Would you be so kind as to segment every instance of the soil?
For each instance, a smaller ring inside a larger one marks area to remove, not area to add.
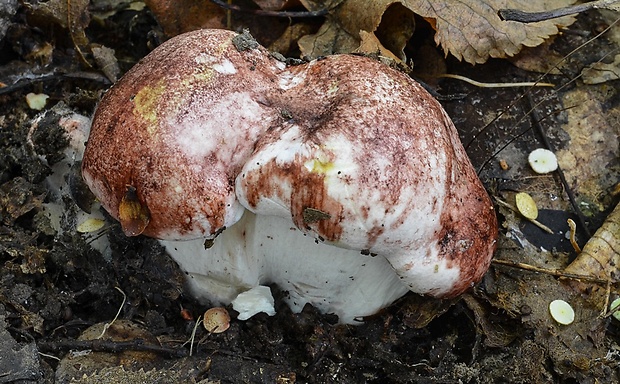
[[[233,319],[227,331],[210,334],[195,321],[208,308],[184,292],[184,275],[156,241],[145,237],[127,238],[109,216],[104,230],[111,244],[103,254],[92,247],[101,232],[82,233],[65,229],[77,220],[82,200],[89,199],[80,183],[79,164],[63,163],[68,141],[60,118],[73,115],[91,116],[103,92],[113,83],[102,72],[87,66],[73,43],[67,29],[33,16],[26,6],[16,6],[10,16],[0,15],[7,31],[0,44],[0,167],[0,383],[138,382],[161,383],[306,383],[574,383],[619,382],[619,323],[612,316],[600,316],[601,303],[552,275],[494,264],[483,281],[467,294],[449,302],[430,301],[411,294],[357,326],[339,325],[337,319],[307,306],[301,314],[291,313],[275,286],[276,316],[259,314],[244,322]],[[597,197],[590,197],[568,173],[568,189],[576,189],[579,201],[598,205],[591,213],[575,212],[560,178],[535,176],[527,166],[527,153],[547,141],[558,151],[571,149],[571,137],[566,127],[574,117],[567,112],[566,96],[588,91],[584,100],[600,100],[601,130],[612,143],[618,135],[619,80],[591,86],[572,81],[583,67],[609,51],[610,41],[603,36],[573,55],[561,74],[547,76],[544,80],[568,85],[561,89],[520,89],[478,88],[446,78],[432,85],[442,95],[463,95],[443,104],[457,126],[475,166],[492,196],[508,200],[514,191],[528,190],[542,207],[539,219],[554,229],[556,235],[546,235],[508,209],[498,209],[502,226],[497,259],[561,270],[577,255],[564,235],[566,218],[573,217],[580,225],[578,241],[583,245],[618,201],[610,191],[618,180],[618,145],[605,155],[612,157],[596,174]],[[122,73],[127,70],[161,40],[163,34],[147,9],[122,9],[103,20],[92,20],[85,31],[89,41],[114,49]],[[445,62],[449,71],[489,82],[531,81],[539,75],[519,69],[506,60],[493,60],[475,67],[449,58]],[[597,11],[580,15],[577,23],[551,44],[554,51],[565,55],[586,41],[610,20]],[[562,298],[572,303],[577,312],[575,325],[561,326],[549,317],[547,306],[551,298]],[[25,99],[29,92],[49,95],[43,111],[30,109]],[[60,164],[67,167],[61,191],[53,190],[50,177]],[[50,222],[50,205],[59,202],[65,208],[59,227]],[[606,298],[614,297],[617,288],[611,284]],[[510,169],[501,169],[499,159],[505,160]],[[590,148],[604,145],[592,140]],[[493,122],[498,111],[507,112]]]

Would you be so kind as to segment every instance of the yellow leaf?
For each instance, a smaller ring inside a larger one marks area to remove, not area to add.
[[[535,220],[538,216],[538,210],[535,202],[529,194],[525,192],[520,192],[515,195],[515,199],[517,208],[520,213],[526,218],[531,220]]]

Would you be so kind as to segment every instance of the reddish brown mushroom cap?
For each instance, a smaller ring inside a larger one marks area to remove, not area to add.
[[[107,92],[96,111],[83,165],[83,177],[105,207],[114,217],[122,219],[122,202],[129,188],[135,193],[135,200],[150,214],[142,233],[159,238],[193,238],[212,235],[237,221],[244,210],[235,199],[234,182],[236,174],[252,150],[255,141],[276,117],[261,95],[266,94],[275,80],[275,72],[284,65],[271,58],[263,48],[240,51],[233,45],[234,32],[202,30],[168,41],[134,67]],[[127,235],[140,234],[130,230],[137,224],[122,220]]]

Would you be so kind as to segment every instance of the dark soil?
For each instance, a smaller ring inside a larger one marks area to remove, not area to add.
[[[184,276],[155,240],[143,237],[127,239],[110,218],[107,232],[111,240],[111,251],[105,256],[89,247],[92,236],[68,232],[58,233],[49,227],[44,205],[53,199],[46,181],[54,164],[62,160],[66,140],[58,123],[60,112],[53,110],[37,123],[39,135],[28,136],[34,120],[41,112],[30,109],[24,99],[29,92],[49,94],[46,110],[59,107],[91,117],[99,98],[112,83],[101,72],[84,65],[65,28],[33,17],[25,4],[9,16],[0,15],[8,28],[0,46],[0,154],[0,381],[25,383],[80,382],[112,382],[331,383],[576,383],[612,382],[618,379],[618,325],[607,318],[588,347],[608,359],[558,358],[557,348],[570,348],[548,342],[555,329],[528,319],[532,309],[524,306],[514,311],[502,304],[497,288],[504,269],[493,267],[485,279],[466,296],[448,303],[430,302],[411,294],[358,326],[339,325],[333,316],[320,314],[310,307],[295,315],[276,296],[277,314],[272,317],[260,314],[246,321],[233,320],[227,332],[210,335],[201,327],[194,329],[196,320],[207,308],[184,293]],[[484,167],[481,176],[492,194],[512,187],[514,179],[501,178],[497,158],[491,157],[501,144],[516,138],[515,146],[524,148],[539,140],[528,119],[519,119],[530,109],[526,99],[518,99],[524,90],[492,91],[446,80],[437,89],[444,94],[464,93],[464,98],[443,103],[459,128],[475,166]],[[158,43],[163,35],[149,11],[118,10],[105,21],[92,21],[86,30],[89,41],[115,49],[122,72],[128,69]],[[518,69],[502,59],[474,67],[448,59],[450,71],[493,82],[534,79],[538,76]],[[567,52],[585,41],[599,19],[596,13],[582,15],[572,29],[555,43],[559,52]],[[487,116],[515,103],[520,110],[514,119],[480,132]],[[108,330],[105,338],[83,336],[88,327],[112,322],[120,308],[118,319]],[[67,207],[80,205],[79,176],[69,184]],[[562,107],[556,96],[541,107],[559,111]],[[577,71],[551,78],[560,82],[575,76]],[[589,222],[592,233],[601,222],[603,214]],[[563,118],[553,114],[545,122],[551,127]],[[510,274],[512,281],[531,278],[517,272]],[[533,97],[538,101],[554,90],[536,92]],[[597,49],[589,49],[583,55],[595,55]],[[193,338],[192,356],[188,341]]]

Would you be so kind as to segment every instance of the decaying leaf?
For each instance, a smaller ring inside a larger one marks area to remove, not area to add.
[[[562,103],[566,108],[567,119],[565,124],[561,124],[561,129],[569,135],[570,139],[567,145],[556,151],[557,158],[569,185],[578,198],[580,208],[586,216],[593,216],[600,213],[612,204],[612,198],[609,192],[617,182],[620,165],[617,160],[620,155],[620,144],[617,127],[620,126],[620,109],[612,107],[614,99],[620,94],[620,90],[616,87],[578,87],[562,95]]]
[[[290,25],[282,34],[276,41],[269,45],[269,50],[273,52],[278,52],[284,54],[290,51],[292,46],[294,46],[298,40],[302,37],[311,33],[313,28],[310,24],[302,22]]]
[[[558,33],[558,29],[574,23],[574,17],[568,16],[547,21],[530,24],[501,21],[497,15],[497,11],[502,8],[512,8],[530,12],[541,11],[563,7],[572,4],[575,0],[549,0],[533,2],[528,0],[482,0],[444,0],[440,1],[420,0],[404,0],[400,1],[386,0],[375,1],[369,0],[344,0],[334,11],[317,34],[306,37],[300,47],[303,53],[311,57],[345,52],[353,45],[359,46],[361,40],[360,31],[374,33],[384,47],[403,60],[403,46],[413,34],[414,25],[414,15],[419,15],[429,22],[436,31],[435,38],[436,43],[442,46],[446,55],[450,53],[459,59],[472,63],[482,63],[491,58],[502,58],[514,56],[525,46],[532,47],[542,43],[549,37]],[[334,6],[333,2],[306,1],[301,1],[309,10],[329,9]],[[325,47],[325,51],[320,51],[317,47]]]
[[[411,37],[415,28],[414,13],[402,3],[391,0],[346,0],[334,10],[331,16],[327,18],[320,30],[316,34],[306,36],[298,41],[303,56],[313,58],[338,53],[348,53],[358,50],[362,41],[361,31],[375,35],[381,43],[381,50],[388,50],[401,59],[405,59],[403,50],[407,42]],[[333,4],[318,2],[303,1],[304,5],[311,10],[330,9]]]
[[[615,56],[613,63],[595,63],[590,66],[586,68],[582,71],[582,78],[585,84],[598,84],[603,83],[609,81],[616,80],[620,78],[620,54]]]
[[[20,217],[34,209],[39,209],[45,196],[43,195],[35,196],[32,192],[33,186],[23,178],[19,177],[0,185],[0,222],[6,225],[11,225]]]
[[[507,59],[515,66],[526,71],[532,72],[545,73],[554,75],[558,75],[562,74],[562,70],[566,70],[568,63],[564,60],[564,56],[556,51],[552,48],[553,40],[551,39],[534,48],[527,48],[522,50],[514,56]]]
[[[50,1],[38,3],[33,9],[36,15],[47,18],[60,26],[69,30],[72,39],[76,46],[84,45],[88,44],[88,39],[85,34],[84,30],[88,25],[90,21],[90,15],[88,11],[89,0],[50,0]]]
[[[488,0],[484,1],[472,0],[459,1],[445,0],[440,3],[428,0],[422,2],[414,12],[428,19],[435,25],[436,32],[435,41],[442,46],[446,54],[450,53],[459,59],[472,63],[484,63],[489,57],[498,58],[511,57],[518,53],[524,46],[532,47],[543,43],[545,39],[558,33],[558,26],[563,27],[574,23],[574,18],[570,16],[532,24],[527,24],[501,21],[497,15],[497,11],[501,8],[513,8],[528,12],[535,12],[564,7],[573,3],[573,0],[548,0],[535,2],[528,0]]]
[[[114,83],[117,79],[120,72],[120,68],[117,60],[115,56],[115,52],[114,50],[104,46],[99,46],[97,47],[92,47],[93,56],[98,66],[104,74],[110,81]]]
[[[360,31],[361,42],[359,48],[355,50],[356,53],[360,53],[368,55],[377,55],[381,57],[385,57],[392,60],[396,61],[400,60],[392,52],[383,47],[383,46],[378,39],[373,33],[364,31]]]
[[[578,256],[565,270],[566,273],[585,275],[606,280],[609,279],[613,282],[620,280],[620,271],[617,266],[620,266],[620,203],[607,218],[605,222],[586,244],[581,252]]]
[[[145,0],[146,5],[152,11],[165,32],[169,36],[174,36],[181,33],[203,28],[225,28],[225,10],[217,5],[210,1],[196,0]]]
[[[315,35],[307,35],[299,39],[298,43],[302,57],[313,58],[335,54],[352,52],[359,47],[359,43],[355,37],[340,27],[337,21],[332,17],[328,17],[326,21]]]
[[[506,346],[515,339],[516,335],[512,330],[505,329],[499,325],[489,321],[489,308],[486,307],[472,295],[467,294],[463,295],[463,299],[469,309],[473,312],[475,321],[479,330],[486,336],[484,342],[487,346],[494,347],[504,347]]]

